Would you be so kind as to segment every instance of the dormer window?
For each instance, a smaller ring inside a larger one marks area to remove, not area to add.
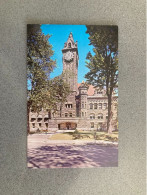
[[[102,94],[102,91],[97,91],[97,94]]]
[[[68,48],[71,48],[71,43],[68,43]]]

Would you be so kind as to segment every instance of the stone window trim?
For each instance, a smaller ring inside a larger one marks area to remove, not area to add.
[[[84,103],[82,103],[82,108],[84,108]]]
[[[71,43],[68,43],[68,48],[71,48]]]
[[[107,109],[107,103],[105,103],[104,102],[103,107],[104,110]]]
[[[91,124],[91,128],[94,128],[94,122],[89,123]]]
[[[65,117],[68,117],[68,113],[65,113]]]
[[[37,123],[38,122],[42,121],[42,117],[38,117],[37,119]]]
[[[95,114],[93,113],[90,114],[90,119],[95,119]]]
[[[97,109],[97,103],[94,103],[94,109]]]
[[[90,103],[90,109],[93,109],[93,105],[94,104]]]
[[[99,103],[98,105],[99,109],[102,109],[102,103]]]
[[[49,119],[49,117],[45,117],[44,120],[44,122],[47,122]]]
[[[72,104],[65,104],[65,107],[68,108],[72,108]]]
[[[48,128],[48,123],[45,123],[46,128]]]
[[[36,118],[32,117],[31,119],[31,123],[32,122],[36,121]]]
[[[101,113],[98,114],[98,119],[103,119],[103,114]]]

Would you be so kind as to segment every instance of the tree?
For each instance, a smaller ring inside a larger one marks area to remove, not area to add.
[[[93,55],[89,52],[87,56],[86,66],[88,67],[90,71],[85,75],[85,79],[86,78],[88,83],[93,85],[96,87],[105,88],[108,99],[108,110],[107,129],[108,133],[111,133],[112,131],[111,123],[112,115],[111,107],[112,103],[112,95],[115,88],[116,90],[118,83],[118,27],[116,26],[87,26],[87,31],[85,32],[89,34],[90,45],[94,45],[93,53],[94,51],[94,55]]]
[[[63,80],[62,76],[54,78],[55,79],[50,80],[50,73],[52,72],[56,65],[56,61],[55,61],[51,59],[54,53],[52,49],[52,45],[49,42],[50,35],[45,36],[41,31],[40,25],[28,25],[27,32],[27,78],[28,84],[27,99],[27,103],[28,125],[28,134],[29,132],[29,113],[31,108],[34,112],[40,113],[39,112],[42,108],[50,110],[49,111],[49,115],[51,110],[55,111],[56,113],[57,109],[57,103],[65,101],[67,95],[69,91],[69,89],[67,85]]]
[[[43,103],[42,107],[44,107],[47,111],[48,109],[49,117],[50,119],[51,117],[51,110],[54,114],[55,113],[58,111],[60,112],[60,116],[61,118],[61,113],[63,104],[67,99],[67,97],[71,92],[69,84],[67,84],[64,80],[64,74],[59,75],[61,76],[56,77],[53,79],[48,81],[48,84],[46,89],[44,90],[42,95]]]

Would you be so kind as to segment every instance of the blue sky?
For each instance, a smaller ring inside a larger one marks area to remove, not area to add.
[[[57,66],[51,74],[51,78],[53,78],[61,74],[63,69],[62,60],[62,50],[64,46],[64,44],[67,40],[70,33],[71,31],[73,34],[74,41],[78,41],[79,62],[78,73],[78,83],[80,83],[84,80],[85,82],[86,80],[84,77],[87,72],[88,72],[88,68],[85,67],[85,62],[87,54],[90,50],[92,54],[93,53],[92,48],[93,50],[93,46],[89,45],[89,38],[88,40],[89,34],[85,34],[87,29],[85,25],[54,25],[45,24],[41,25],[42,32],[46,35],[48,34],[53,36],[49,39],[50,44],[52,44],[54,52],[54,55],[52,59],[56,59],[57,63]]]

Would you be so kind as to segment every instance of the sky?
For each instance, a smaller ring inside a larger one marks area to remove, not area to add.
[[[85,25],[57,25],[47,24],[43,24],[42,26],[41,24],[41,29],[44,34],[47,35],[47,34],[52,35],[49,39],[50,44],[53,46],[54,54],[52,58],[53,59],[55,60],[56,58],[57,66],[52,73],[51,72],[50,78],[53,78],[61,74],[63,69],[62,58],[62,50],[64,46],[64,44],[67,40],[69,36],[70,32],[72,32],[73,36],[74,42],[78,41],[78,49],[79,57],[78,76],[78,83],[82,83],[80,82],[85,81],[87,80],[84,78],[85,74],[90,70],[85,66],[86,62],[85,64],[87,53],[90,51],[93,55],[93,46],[88,44],[90,43],[88,37],[90,36],[86,32],[87,29]]]

